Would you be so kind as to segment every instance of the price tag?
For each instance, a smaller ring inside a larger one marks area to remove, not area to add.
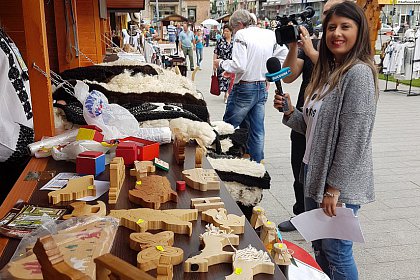
[[[159,251],[163,252],[164,250],[163,246],[159,245],[155,247],[157,248],[156,249]]]
[[[88,189],[89,190],[93,190],[95,188],[93,187],[95,186],[91,185],[87,187]]]
[[[142,185],[142,181],[137,181],[136,184],[138,186]]]
[[[267,224],[270,225],[273,223],[271,221],[267,221]]]
[[[139,220],[135,223],[140,224],[144,222],[144,220],[142,219],[137,219]]]
[[[242,268],[236,268],[234,273],[237,275],[240,275],[242,272]]]

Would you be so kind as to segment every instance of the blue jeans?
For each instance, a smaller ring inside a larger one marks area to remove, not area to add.
[[[200,68],[201,63],[203,59],[203,48],[196,48],[196,50],[197,64]]]
[[[170,34],[169,37],[169,42],[175,42],[176,40],[176,35],[174,34]]]
[[[354,259],[352,250],[353,242],[348,240],[334,239],[320,239],[312,242],[312,246],[314,250],[315,258],[322,270],[329,276],[331,280],[358,280],[358,270]],[[319,208],[319,204],[311,198],[305,196],[305,211],[308,211]],[[360,209],[360,205],[346,204],[346,208],[351,208],[356,216],[359,209]],[[304,167],[304,178],[306,177],[307,169],[307,164]]]
[[[232,124],[235,128],[240,126],[241,124],[246,123],[248,130],[247,148],[252,160],[259,162],[264,158],[264,127],[265,105],[268,95],[265,82],[256,82],[252,83],[235,84],[228,98],[225,113],[223,119],[226,122]]]

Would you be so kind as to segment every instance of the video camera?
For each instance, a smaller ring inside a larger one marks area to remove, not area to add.
[[[277,26],[275,32],[276,36],[276,40],[279,45],[287,44],[293,42],[297,42],[300,38],[300,33],[299,25],[304,26],[308,31],[311,36],[313,34],[313,30],[312,23],[309,19],[315,15],[315,10],[311,6],[307,6],[302,12],[285,16],[287,15],[280,16],[276,16]],[[289,25],[289,21],[293,23],[293,25]]]

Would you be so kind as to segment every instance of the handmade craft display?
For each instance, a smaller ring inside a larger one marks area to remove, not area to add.
[[[200,147],[196,147],[195,154],[195,168],[202,168],[202,160],[204,153],[205,155],[204,149]]]
[[[228,214],[226,209],[220,208],[222,209],[212,209],[202,212],[201,220],[206,222],[211,223],[223,230],[231,231],[235,234],[243,234],[245,226],[245,216],[243,215],[240,217],[234,214]]]
[[[145,272],[132,265],[109,253],[94,259],[96,266],[96,279],[113,280],[136,280],[140,279],[145,280],[157,280]]]
[[[220,190],[220,180],[216,173],[213,169],[193,168],[195,169],[190,169],[182,171],[183,179],[189,187],[202,191],[213,190]]]
[[[270,258],[267,252],[259,251],[250,245],[246,248],[241,250],[236,250],[233,259],[233,273],[227,276],[225,280],[252,280],[255,275],[262,273],[270,274],[274,274],[275,267]]]
[[[136,233],[131,233],[130,236],[130,248],[136,251],[140,251],[153,246],[163,245],[168,246],[172,246],[174,243],[174,232],[170,231],[165,231],[155,234],[150,233],[146,232]]]
[[[188,234],[190,237],[192,233],[192,223],[188,221],[197,220],[198,216],[198,211],[195,209],[181,209],[161,210],[157,210],[145,208],[137,208],[139,209],[119,210],[111,210],[109,216],[115,217],[120,219],[120,225],[121,225],[137,232],[144,232],[150,230],[168,230],[178,234]]]
[[[101,201],[97,201],[95,205],[90,205],[83,201],[79,201],[77,202],[71,203],[70,205],[73,209],[71,214],[67,214],[63,216],[63,219],[69,219],[74,217],[89,216],[95,215],[96,216],[102,216],[100,217],[106,216],[106,207],[105,203]]]
[[[134,168],[130,169],[130,176],[136,177],[138,179],[136,180],[141,180],[143,178],[153,173],[155,173],[156,169],[152,161],[134,161]]]
[[[191,208],[198,209],[199,212],[205,211],[211,209],[215,209],[224,208],[224,203],[221,199],[220,197],[205,197],[203,198],[192,198],[191,201]]]
[[[124,159],[121,157],[114,157],[110,163],[110,168],[109,166],[110,174],[110,181],[109,198],[108,203],[111,204],[116,204],[121,188],[123,185],[125,178],[125,170]]]
[[[72,267],[80,271],[84,274],[94,279],[95,275],[95,265],[93,260],[97,257],[110,252],[118,226],[118,221],[110,217],[87,217],[78,219],[77,221],[72,219],[65,221],[59,225],[57,234],[51,235],[57,245],[58,250],[61,252],[65,262]],[[36,257],[32,252],[31,247],[25,247],[21,250],[24,250],[25,256],[11,261],[7,265],[7,270],[13,280],[27,280],[31,279],[39,280],[43,279],[42,274],[41,266]],[[58,277],[53,280],[67,279]],[[55,264],[54,259],[51,263]],[[52,252],[47,254],[51,256]],[[54,255],[57,252],[53,251]]]
[[[231,263],[233,259],[234,252],[224,251],[223,248],[228,245],[239,245],[239,236],[220,229],[211,224],[208,224],[204,233],[200,235],[200,239],[204,246],[200,254],[190,258],[185,261],[184,266],[184,272],[208,272],[208,268],[214,264],[225,263]]]
[[[48,193],[49,202],[53,204],[57,204],[63,201],[70,201],[78,199],[83,197],[90,196],[96,196],[96,190],[94,184],[94,175],[89,175],[78,178],[68,180],[67,186],[62,189],[54,191]]]
[[[42,275],[44,280],[55,280],[59,279],[70,280],[90,280],[92,279],[85,274],[78,270],[72,267],[64,261],[64,258],[57,245],[51,235],[48,235],[38,239],[33,249],[33,251],[36,256],[41,267]]]
[[[134,203],[142,206],[154,209],[159,209],[162,203],[170,201],[177,202],[178,197],[176,192],[172,190],[169,180],[165,177],[157,175],[149,175],[151,176],[143,177],[141,181],[137,181],[134,189],[129,190],[129,200]]]

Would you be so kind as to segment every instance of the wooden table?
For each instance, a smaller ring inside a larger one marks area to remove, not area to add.
[[[57,172],[75,172],[75,163],[56,161],[52,159],[37,159],[33,158],[19,178],[17,182],[0,208],[0,216],[3,217],[12,207],[19,198],[36,205],[48,205],[47,191],[37,190],[47,182],[24,181],[26,174],[30,171],[53,170]],[[161,209],[184,208],[190,208],[190,198],[220,196],[224,202],[228,213],[242,215],[241,211],[222,183],[220,191],[211,191],[203,192],[187,187],[186,191],[178,192],[178,203],[169,202],[162,205]],[[169,172],[158,170],[157,175],[166,175],[174,189],[176,180],[182,180],[181,170],[185,169],[194,168],[195,158],[195,148],[191,146],[186,146],[186,159],[183,167],[177,165],[173,156],[171,143],[160,146],[160,158],[170,164]],[[199,214],[198,220],[193,222],[193,232],[192,236],[176,234],[174,246],[184,249],[184,260],[198,253],[200,249],[199,234],[203,233],[206,223],[201,221],[201,214]],[[184,273],[182,264],[174,267],[174,279],[221,279],[232,273],[232,264],[220,264],[209,267],[209,273]],[[119,227],[111,253],[120,258],[136,266],[137,252],[129,248],[129,235],[132,231],[123,227]],[[135,178],[129,176],[129,169],[126,169],[126,178],[117,203],[113,206],[107,205],[108,210],[119,209],[140,208],[128,200],[128,190],[134,188]],[[240,245],[236,248],[243,249],[250,244],[256,248],[264,251],[264,246],[252,227],[246,220],[244,235],[240,235]],[[4,267],[9,261],[17,247],[19,240],[4,238],[0,238],[0,268]],[[253,279],[286,279],[277,266],[275,266],[275,275],[260,274]],[[107,170],[95,179],[101,180],[109,180],[108,166]],[[203,162],[203,168],[212,168],[204,157]],[[106,203],[108,199],[108,192],[99,198]]]

